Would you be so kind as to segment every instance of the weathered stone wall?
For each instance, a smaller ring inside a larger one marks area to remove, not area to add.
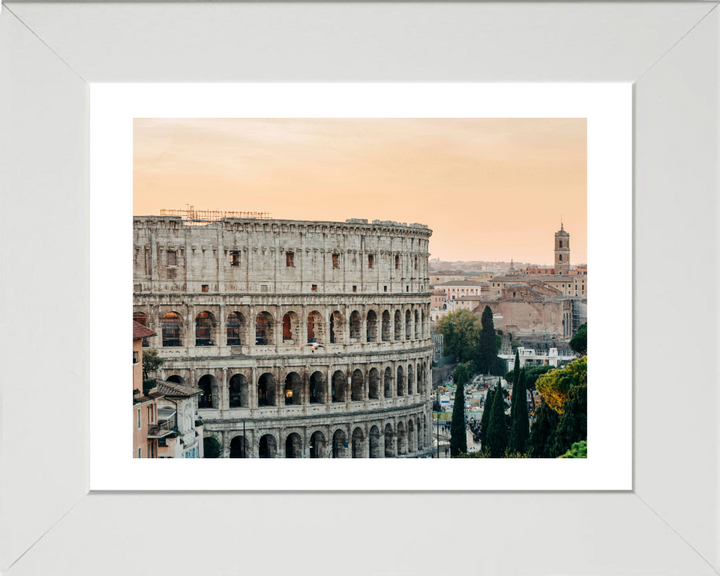
[[[555,336],[561,338],[567,337],[563,323],[563,319],[567,319],[571,326],[571,303],[569,299],[554,298],[547,298],[530,301],[518,300],[489,300],[479,303],[478,307],[474,310],[474,314],[481,316],[485,306],[489,306],[494,314],[501,314],[503,318],[503,326],[495,324],[495,328],[512,334],[515,339],[527,336],[547,335],[549,337]]]
[[[159,377],[205,389],[197,408],[205,423],[205,434],[219,436],[226,456],[299,457],[374,457],[422,455],[430,443],[432,344],[429,325],[428,239],[431,233],[426,227],[378,224],[281,221],[226,220],[201,226],[189,225],[175,217],[136,217],[135,222],[134,312],[139,320],[158,334],[149,341],[166,360]],[[324,437],[324,449],[311,440]]]

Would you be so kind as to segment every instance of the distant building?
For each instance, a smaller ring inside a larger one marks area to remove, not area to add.
[[[448,271],[432,272],[432,270],[429,274],[429,281],[431,286],[442,284],[449,282],[456,281],[461,281],[467,279],[464,273],[456,271]]]
[[[431,339],[433,343],[434,347],[433,354],[433,360],[434,362],[444,357],[444,339],[443,334],[436,333],[434,329],[431,329]]]
[[[196,426],[195,409],[196,398],[203,393],[202,389],[170,381],[158,381],[158,391],[162,394],[162,398],[158,400],[159,425],[162,430],[169,432],[159,441],[159,458],[203,458],[203,426]]]
[[[437,285],[433,287],[436,290],[443,290],[446,294],[448,300],[454,300],[466,296],[480,296],[483,291],[488,292],[488,282],[465,280],[460,281],[452,281]]]
[[[565,231],[562,222],[561,224],[561,230],[555,233],[555,263],[554,267],[557,275],[568,275],[570,270],[570,235]]]
[[[552,366],[557,367],[562,363],[570,362],[578,357],[566,350],[561,352],[558,348],[551,348],[548,350],[539,350],[521,347],[517,349],[519,356],[521,368],[528,366]],[[515,353],[511,354],[500,354],[499,357],[507,360],[508,371],[514,370],[515,364]]]

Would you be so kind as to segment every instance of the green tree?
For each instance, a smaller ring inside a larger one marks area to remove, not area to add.
[[[551,449],[554,445],[555,435],[559,417],[557,413],[553,410],[543,401],[536,412],[536,419],[531,430],[529,444],[533,458],[552,458]]]
[[[494,389],[489,389],[486,395],[481,422],[480,437],[481,445],[485,450],[486,444],[487,430],[488,428],[490,416],[492,409],[494,394]]]
[[[563,412],[559,419],[557,426],[551,453],[554,456],[559,456],[563,454],[572,447],[573,444],[587,439],[587,386],[575,386],[570,390],[567,401],[564,403]]]
[[[564,413],[564,404],[568,400],[571,389],[577,386],[587,386],[587,356],[574,361],[562,368],[552,370],[538,378],[536,385],[538,392],[542,395],[545,402],[554,410],[560,414]]]
[[[222,450],[220,442],[213,436],[210,436],[203,439],[203,448],[204,458],[220,458]]]
[[[587,441],[583,440],[583,441],[575,443],[572,446],[567,452],[557,458],[587,458]]]
[[[572,338],[569,343],[572,350],[577,354],[583,356],[587,355],[587,322],[584,322],[578,329],[576,333]]]
[[[529,435],[529,416],[526,398],[525,375],[525,371],[522,370],[518,379],[517,388],[513,388],[513,403],[511,411],[512,420],[510,434],[509,446],[511,451],[522,453],[526,452]]]
[[[524,368],[526,380],[526,389],[532,392],[536,391],[536,382],[540,376],[554,369],[552,366],[533,366]],[[533,405],[533,413],[536,409],[535,400],[535,395],[531,394]]]
[[[486,305],[481,317],[481,329],[479,337],[478,356],[478,369],[484,374],[491,375],[495,369],[497,364],[497,356],[498,346],[494,327],[492,310]]]
[[[457,362],[467,362],[475,357],[480,335],[480,322],[477,316],[468,310],[462,308],[462,310],[448,314],[441,319],[436,326],[435,332],[443,335],[443,345],[446,356],[455,355]]]
[[[492,409],[489,420],[486,438],[487,444],[487,448],[492,458],[499,458],[503,457],[508,446],[509,439],[507,421],[505,413],[506,407],[501,383],[498,381],[493,400]]]
[[[451,439],[450,443],[451,451],[451,457],[456,457],[461,453],[467,452],[467,442],[465,418],[465,410],[464,387],[468,377],[467,365],[459,364],[454,373],[454,377],[456,384],[456,390],[452,415],[451,426]]]
[[[143,350],[143,379],[148,380],[150,375],[155,372],[164,364],[165,360],[158,355],[158,351],[153,348]]]
[[[521,370],[519,356],[519,351],[516,351],[514,368],[512,373],[513,385],[513,392],[511,404],[511,414],[515,413],[514,412],[515,404],[517,396],[516,392],[518,386],[519,378]],[[505,377],[506,380],[510,381],[510,373],[508,372]]]

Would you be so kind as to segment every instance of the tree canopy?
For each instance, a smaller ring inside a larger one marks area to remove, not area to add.
[[[483,446],[489,451],[490,458],[502,458],[508,446],[509,437],[508,430],[508,425],[505,413],[506,407],[501,383],[498,382],[493,399],[486,437],[487,446]]]
[[[559,414],[563,413],[563,406],[570,394],[571,388],[578,386],[587,386],[587,356],[572,362],[563,368],[553,370],[539,377],[536,383],[536,388],[550,408],[554,410]]]
[[[441,318],[435,328],[436,333],[442,334],[444,350],[446,355],[455,355],[457,362],[466,362],[475,358],[480,336],[481,326],[479,318],[468,310],[464,309],[450,313]]]
[[[157,371],[164,363],[165,360],[158,355],[158,351],[153,348],[143,350],[143,379],[148,380],[150,375]]]
[[[578,329],[576,333],[572,338],[569,343],[571,349],[577,354],[583,356],[587,355],[587,322],[584,322]]]
[[[465,410],[464,387],[467,377],[467,367],[463,364],[459,364],[454,373],[454,378],[457,378],[456,383],[456,390],[452,415],[451,428],[451,439],[450,443],[451,451],[451,457],[456,457],[462,453],[467,452],[467,440],[465,418]]]
[[[509,444],[510,448],[513,452],[525,453],[529,436],[529,416],[527,402],[527,396],[525,384],[525,372],[523,369],[520,373],[517,384],[513,389],[511,415],[512,419]]]
[[[493,314],[489,306],[486,306],[481,317],[481,329],[479,337],[478,356],[477,364],[480,371],[484,374],[492,374],[495,369],[497,364],[498,339],[494,329]]]

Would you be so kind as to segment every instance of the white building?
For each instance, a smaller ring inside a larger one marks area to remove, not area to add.
[[[527,366],[549,366],[558,367],[560,363],[570,362],[578,357],[574,355],[560,355],[557,348],[551,348],[546,351],[538,351],[528,348],[520,347],[518,349],[521,369]],[[498,356],[506,360],[508,367],[508,371],[514,370],[515,364],[515,353],[511,354],[499,354]]]

